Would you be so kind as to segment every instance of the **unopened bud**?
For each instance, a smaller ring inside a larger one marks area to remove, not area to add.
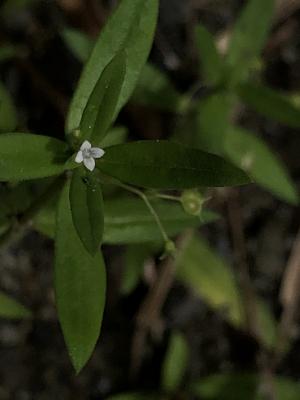
[[[205,200],[199,192],[194,190],[187,190],[182,193],[181,200],[182,205],[186,213],[190,214],[191,215],[196,216],[200,214],[202,209],[202,206]]]

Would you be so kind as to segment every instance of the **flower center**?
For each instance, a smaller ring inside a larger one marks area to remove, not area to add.
[[[82,150],[83,158],[90,158],[92,157],[92,153],[91,149],[85,149],[83,151]]]

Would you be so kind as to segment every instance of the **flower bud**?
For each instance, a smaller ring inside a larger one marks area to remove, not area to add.
[[[196,216],[200,214],[202,209],[202,206],[205,200],[199,192],[194,190],[187,190],[182,193],[181,198],[181,202],[185,212],[191,215]]]

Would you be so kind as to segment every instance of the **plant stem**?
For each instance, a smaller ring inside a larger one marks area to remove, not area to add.
[[[150,212],[153,216],[165,242],[167,242],[170,240],[165,230],[157,213],[153,207],[145,193],[140,190],[135,188],[131,186],[118,181],[115,184],[124,189],[131,192],[136,195],[138,196],[144,201]]]
[[[165,242],[165,243],[170,242],[170,238],[169,238],[167,233],[161,222],[160,218],[150,202],[146,194],[142,191],[130,185],[123,183],[118,180],[103,173],[102,171],[98,170],[99,181],[104,184],[107,183],[115,185],[120,187],[140,197],[145,203],[150,212],[154,218],[157,225]]]
[[[156,193],[155,196],[156,197],[162,199],[174,201],[181,202],[181,198],[178,196],[169,195],[165,194]]]

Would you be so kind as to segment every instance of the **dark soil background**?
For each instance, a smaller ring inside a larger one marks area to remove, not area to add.
[[[188,374],[190,379],[221,371],[255,369],[256,343],[246,335],[236,331],[179,283],[175,283],[168,296],[163,312],[166,329],[161,341],[149,339],[146,353],[137,377],[133,382],[129,380],[130,347],[135,328],[134,319],[139,306],[147,293],[147,286],[142,282],[130,296],[120,297],[119,288],[123,265],[122,260],[123,248],[105,248],[108,276],[108,297],[101,337],[93,357],[81,374],[76,377],[70,363],[56,317],[53,288],[53,242],[33,231],[28,231],[24,237],[0,252],[0,287],[30,308],[34,314],[34,320],[15,322],[0,320],[0,400],[96,400],[121,391],[155,391],[159,384],[160,369],[171,328],[176,328],[185,333],[191,352]],[[59,32],[65,25],[80,29],[95,38],[117,0],[40,0],[13,13],[0,15],[0,43],[10,41],[21,47],[24,56],[1,64],[0,76],[13,97],[19,113],[19,129],[59,137],[64,135],[63,125],[68,105],[82,67],[63,42]],[[277,200],[269,194],[254,185],[242,190],[243,215],[253,282],[257,291],[269,304],[278,318],[281,312],[278,296],[282,275],[299,223],[299,210]],[[197,56],[193,39],[193,28],[199,20],[220,38],[232,25],[245,1],[237,0],[161,0],[160,17],[151,60],[166,72],[180,91],[186,91],[194,81],[198,71]],[[283,1],[264,52],[265,68],[265,79],[272,87],[300,93],[300,2]],[[300,136],[298,132],[245,111],[242,115],[243,122],[263,133],[267,141],[281,156],[296,182],[300,181]],[[129,127],[131,137],[136,139],[163,138],[171,134],[175,117],[129,104],[121,113],[119,122]],[[279,367],[278,372],[296,379],[300,378],[300,343],[296,333],[293,347]],[[207,236],[221,248],[228,248],[230,239],[225,221],[203,230]]]

